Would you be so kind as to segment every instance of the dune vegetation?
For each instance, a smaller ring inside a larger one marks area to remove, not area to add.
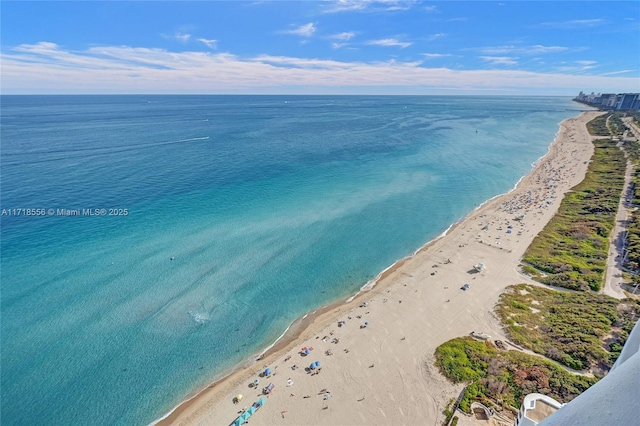
[[[590,121],[587,126],[592,135],[609,137],[593,141],[595,150],[584,180],[565,195],[557,213],[532,243],[523,257],[523,271],[542,283],[568,289],[563,291],[526,284],[510,286],[500,299],[495,309],[511,341],[540,355],[531,355],[518,351],[500,350],[489,341],[483,342],[466,337],[451,340],[436,348],[436,364],[444,375],[455,383],[467,383],[459,408],[470,413],[470,405],[474,400],[493,407],[519,407],[525,395],[534,392],[545,394],[561,402],[568,402],[595,383],[601,375],[607,372],[618,357],[628,335],[640,316],[640,299],[619,300],[594,292],[600,290],[604,282],[609,241],[622,191],[627,160],[624,153],[610,137],[624,133],[624,123],[619,114],[608,120],[609,113]],[[629,231],[629,265],[640,266],[640,213],[632,215]],[[629,159],[636,164],[640,156],[638,141],[624,145]],[[633,178],[635,185],[632,189],[635,204],[640,200],[640,173],[636,167]],[[581,370],[587,374],[574,374],[567,369]]]
[[[459,406],[462,411],[469,413],[471,402],[478,401],[487,406],[499,408],[518,407],[526,394],[536,392],[548,395],[562,402],[567,402],[574,398],[596,382],[596,378],[572,374],[556,364],[539,357],[516,351],[501,351],[489,341],[481,342],[468,337],[452,339],[436,348],[436,363],[443,375],[455,383],[468,382]]]
[[[618,357],[621,349],[640,314],[640,300],[625,299],[621,301],[605,295],[585,292],[573,292],[559,291],[531,285],[521,284],[510,287],[501,297],[496,310],[506,328],[507,333],[514,342],[575,370],[588,370],[593,369],[597,372],[608,371]]]
[[[523,257],[523,262],[541,272],[533,277],[546,284],[578,290],[600,290],[603,283],[610,234],[613,227],[619,201],[624,182],[624,173],[626,161],[622,152],[610,139],[594,140],[595,152],[585,179],[565,196],[555,216],[537,236]]]

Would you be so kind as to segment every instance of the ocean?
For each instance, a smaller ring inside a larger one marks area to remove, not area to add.
[[[257,356],[305,312],[354,294],[386,267],[412,253],[491,197],[509,191],[547,151],[563,119],[578,115],[580,106],[563,97],[357,96],[1,96],[1,185],[0,390],[2,425],[145,425],[164,415],[191,393]]]

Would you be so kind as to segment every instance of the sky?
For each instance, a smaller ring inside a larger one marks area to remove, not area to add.
[[[68,1],[4,1],[0,2],[0,94],[262,94],[575,95],[579,92],[640,92],[640,1],[452,1],[442,2],[407,0],[254,1]]]

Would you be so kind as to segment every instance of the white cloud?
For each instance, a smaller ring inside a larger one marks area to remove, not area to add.
[[[217,40],[213,39],[198,38],[197,41],[204,43],[206,46],[213,50],[217,49]]]
[[[250,60],[256,63],[264,63],[281,66],[288,66],[297,68],[318,69],[344,69],[348,68],[350,63],[337,61],[333,60],[315,59],[299,58],[283,56],[260,55]]]
[[[429,36],[427,36],[427,40],[430,41],[434,41],[441,38],[445,37],[446,35],[445,33],[439,32],[441,33],[436,33]]]
[[[283,33],[288,34],[295,35],[308,38],[312,36],[316,31],[317,30],[316,26],[312,23],[307,23],[309,24],[302,25],[297,28],[291,30],[287,30],[283,31]]]
[[[11,50],[21,52],[26,52],[45,55],[53,53],[59,51],[57,43],[47,42],[40,42],[32,45],[27,44],[19,45]]]
[[[517,58],[501,56],[482,56],[480,57],[483,61],[488,62],[493,65],[515,65],[519,62],[517,62]]]
[[[339,33],[328,36],[328,38],[333,39],[348,41],[350,40],[356,35],[355,32],[341,32],[343,33]]]
[[[562,65],[557,68],[558,72],[575,73],[584,73],[588,71],[597,67],[597,61],[589,60],[577,60],[579,61],[574,61],[570,63],[563,62]]]
[[[437,58],[445,57],[449,57],[453,55],[449,54],[445,54],[431,53],[423,53],[422,55],[430,59]]]
[[[161,35],[165,38],[175,40],[179,42],[184,43],[188,42],[192,35],[188,33],[176,32],[175,33],[170,35],[164,34]]]
[[[597,87],[600,91],[623,92],[637,85],[637,76],[615,77],[584,75],[583,67],[596,65],[590,60],[572,64],[580,70],[574,72],[539,73],[517,70],[492,69],[460,70],[424,67],[420,62],[385,61],[381,62],[343,61],[263,55],[246,58],[227,53],[189,51],[185,52],[172,52],[164,49],[117,46],[94,47],[79,51],[70,51],[50,42],[26,44],[2,52],[2,93],[15,93],[406,93],[427,94],[436,91],[452,93],[574,93],[585,87]],[[514,61],[505,57],[501,61]]]
[[[495,46],[485,47],[478,49],[483,53],[489,55],[510,54],[533,55],[538,55],[548,53],[555,53],[568,51],[569,47],[557,46],[545,46],[541,45],[525,46],[504,45],[502,46]]]
[[[599,74],[602,76],[614,75],[623,74],[634,72],[634,70],[622,70],[618,71],[610,72]]]
[[[348,45],[348,41],[352,39],[356,34],[355,32],[342,32],[340,33],[334,34],[327,37],[327,38],[335,40],[340,40],[339,42],[335,42],[330,45],[334,49],[339,49],[347,45]]]
[[[553,53],[563,52],[569,50],[569,48],[568,47],[558,46],[551,46],[535,45],[530,48],[524,50],[528,50],[527,54],[528,53],[532,54]]]
[[[368,0],[339,0],[334,2],[330,2],[327,6],[324,11],[326,13],[336,13],[340,12],[361,11],[366,10],[370,6],[372,2]]]
[[[515,46],[509,45],[505,46],[498,46],[484,47],[480,49],[481,52],[490,55],[498,54],[511,53],[516,49]]]
[[[541,23],[540,26],[545,27],[564,29],[574,29],[584,27],[592,27],[601,25],[605,23],[605,19],[598,18],[596,19],[587,19],[575,20],[561,21],[549,22]]]
[[[338,0],[325,3],[324,13],[357,12],[381,12],[388,11],[409,10],[418,2],[415,0]]]
[[[371,45],[383,46],[388,47],[396,47],[405,48],[410,46],[414,43],[408,42],[402,42],[395,38],[385,38],[387,39],[371,40],[365,43]]]
[[[445,22],[465,22],[469,20],[467,17],[459,17],[457,18],[451,18],[446,20]]]

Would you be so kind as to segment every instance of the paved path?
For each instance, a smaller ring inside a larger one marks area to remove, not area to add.
[[[622,120],[626,123],[627,127],[636,138],[640,140],[640,128],[634,124],[633,119],[632,117],[623,117]]]
[[[631,162],[627,160],[624,185],[620,200],[613,230],[610,236],[610,241],[607,264],[604,293],[610,296],[620,299],[626,297],[621,287],[622,281],[622,265],[624,261],[625,248],[628,232],[628,218],[627,211],[631,206],[628,200],[632,199],[629,192],[633,166]],[[640,137],[640,132],[626,120],[625,121],[637,138]]]
[[[624,250],[627,238],[627,232],[628,225],[627,210],[629,206],[627,202],[633,167],[631,162],[627,161],[624,185],[620,200],[613,230],[610,236],[609,252],[608,254],[604,293],[615,298],[621,299],[626,297],[621,287],[622,281],[622,265],[624,258]]]

